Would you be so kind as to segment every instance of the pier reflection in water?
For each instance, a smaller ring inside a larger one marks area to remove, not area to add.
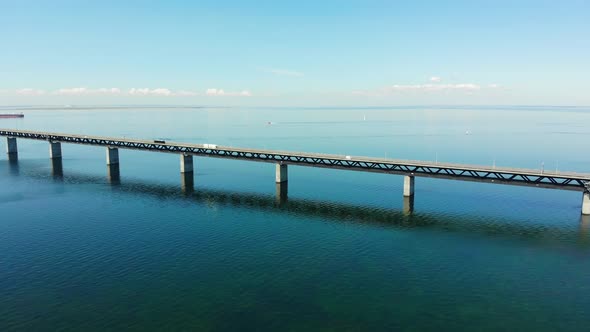
[[[117,192],[151,196],[163,200],[188,200],[200,203],[226,205],[241,208],[264,210],[274,213],[284,213],[314,217],[329,221],[353,223],[389,228],[414,228],[418,227],[447,232],[472,233],[540,241],[544,243],[553,242],[575,244],[590,248],[590,216],[581,215],[578,228],[567,225],[536,225],[527,220],[496,218],[488,216],[424,213],[414,210],[414,196],[404,197],[402,209],[392,209],[380,207],[355,205],[336,202],[313,200],[288,197],[287,183],[277,183],[274,195],[199,188],[195,188],[194,176],[190,173],[181,173],[181,185],[179,190],[178,186],[152,183],[129,179],[121,182],[119,164],[107,166],[107,184],[116,185]],[[64,174],[61,158],[52,159],[52,168],[51,175],[67,184],[104,184],[103,178],[80,174]],[[17,159],[9,162],[10,175],[22,177]],[[27,173],[27,176],[41,180],[47,177],[39,173]]]
[[[8,154],[9,158],[8,161],[8,165],[9,173],[12,175],[18,176],[19,174],[19,167],[18,156],[15,154]]]
[[[275,197],[276,199],[276,203],[278,206],[282,206],[286,204],[288,199],[288,184],[287,182],[284,182],[280,183],[276,183],[276,193]]]
[[[16,162],[18,161],[18,153],[14,152],[16,153],[7,153],[7,157],[9,161]]]
[[[63,179],[64,174],[63,171],[63,163],[62,158],[52,158],[51,160],[50,158],[51,166],[51,174],[54,179]]]
[[[192,194],[194,191],[194,173],[192,172],[184,172],[180,173],[181,186],[181,190],[183,194],[188,195]]]
[[[580,226],[580,232],[581,238],[587,240],[585,241],[590,241],[590,215],[581,215]]]
[[[120,178],[120,168],[119,164],[111,164],[107,165],[107,181],[112,184],[116,185],[120,184],[121,179]]]

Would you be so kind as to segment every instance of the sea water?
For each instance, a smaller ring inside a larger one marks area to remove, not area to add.
[[[403,212],[402,176],[289,166],[288,200],[278,200],[273,164],[195,157],[194,191],[182,190],[178,155],[120,149],[120,180],[108,180],[104,148],[62,143],[62,169],[56,172],[49,158],[48,142],[18,139],[19,161],[10,163],[4,153],[0,158],[0,331],[75,330],[79,331],[130,330],[208,331],[263,330],[293,331],[466,330],[584,330],[587,326],[590,304],[590,219],[581,216],[581,192],[555,190],[422,178],[416,178],[414,213]],[[8,128],[271,149],[567,171],[590,172],[588,149],[590,109],[555,107],[477,107],[317,108],[213,108],[140,107],[127,109],[26,109],[24,119],[0,119],[0,128]]]

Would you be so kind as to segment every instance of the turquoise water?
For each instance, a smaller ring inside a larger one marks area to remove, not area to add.
[[[590,302],[590,219],[580,217],[581,193],[565,191],[417,178],[414,214],[404,213],[401,176],[298,167],[289,168],[288,200],[277,200],[273,165],[195,157],[195,191],[181,189],[178,155],[121,150],[120,181],[108,181],[103,148],[63,144],[62,172],[53,171],[46,142],[19,140],[19,162],[9,162],[4,154],[0,157],[0,331],[79,330],[196,330],[203,331],[266,330],[302,331],[417,330],[586,330]],[[260,108],[85,110],[25,111],[25,119],[0,119],[0,127],[216,144],[260,148],[331,153],[584,172],[590,172],[590,155],[586,152],[589,133],[590,108],[465,108],[289,109]]]

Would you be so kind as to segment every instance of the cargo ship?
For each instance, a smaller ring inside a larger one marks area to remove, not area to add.
[[[24,118],[24,114],[21,113],[17,114],[4,114],[0,113],[0,118]]]

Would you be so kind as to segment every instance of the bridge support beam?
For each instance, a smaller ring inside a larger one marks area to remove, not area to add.
[[[180,169],[181,173],[193,173],[193,156],[191,155],[181,154],[180,157]]]
[[[288,181],[288,172],[287,165],[279,164],[277,164],[276,167],[276,183],[283,183]]]
[[[8,160],[11,161],[16,161],[18,158],[18,154],[17,143],[16,138],[12,137],[7,137],[7,143],[6,148],[7,146],[7,152]]]
[[[582,214],[585,215],[590,215],[590,191],[584,191],[583,195],[582,206]]]
[[[7,137],[7,153],[10,154],[16,154],[18,153],[17,144],[16,138],[12,137]]]
[[[404,183],[403,196],[405,197],[409,197],[414,195],[414,183],[415,177],[413,176],[404,176]]]
[[[119,153],[118,148],[107,147],[106,150],[106,159],[107,165],[118,165],[119,163]]]
[[[61,144],[60,142],[50,142],[50,150],[49,148],[50,153],[50,157],[51,159],[60,158],[62,157]]]

